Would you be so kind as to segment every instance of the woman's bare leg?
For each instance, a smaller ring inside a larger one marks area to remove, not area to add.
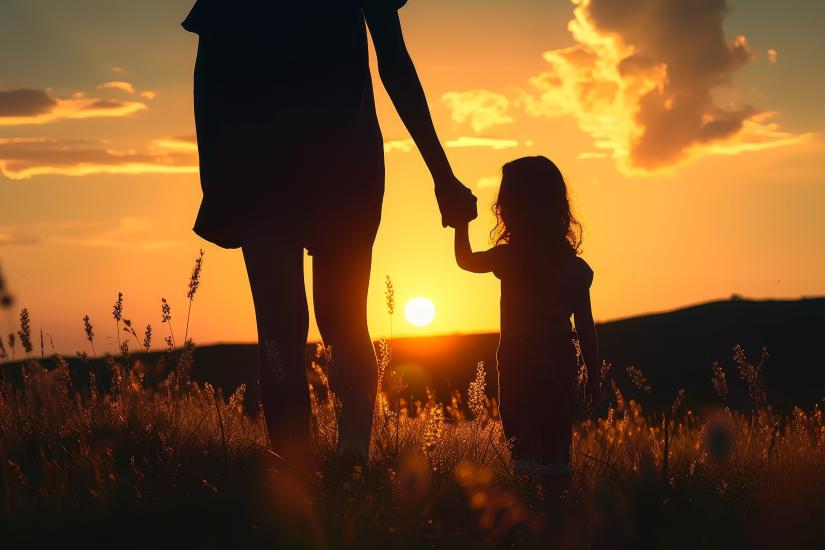
[[[276,244],[262,240],[243,246],[243,253],[255,308],[258,335],[261,397],[271,444],[274,451],[296,466],[301,464],[308,448],[309,439],[310,403],[305,367],[305,353],[308,328],[308,313],[303,273],[303,247],[298,244],[290,245]]]
[[[377,365],[375,351],[368,331],[366,307],[371,265],[372,246],[364,246],[355,249],[348,247],[330,251],[313,253],[313,287],[315,315],[324,344],[332,347],[332,365],[330,371],[330,381],[332,389],[341,400],[342,407],[338,422],[339,430],[338,451],[354,450],[366,457],[368,453],[377,383]]]

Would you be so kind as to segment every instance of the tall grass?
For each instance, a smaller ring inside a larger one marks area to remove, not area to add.
[[[465,394],[454,392],[446,402],[431,393],[422,401],[409,401],[402,377],[392,368],[391,341],[380,344],[379,385],[368,467],[354,471],[342,485],[331,485],[323,467],[301,485],[281,473],[268,448],[264,419],[244,414],[245,386],[227,397],[209,385],[191,381],[193,343],[174,349],[169,303],[163,300],[163,323],[169,323],[168,350],[160,356],[169,373],[159,388],[150,388],[143,378],[148,365],[126,349],[106,360],[113,382],[106,392],[90,370],[86,383],[73,386],[68,363],[57,355],[52,370],[31,359],[24,363],[22,384],[4,383],[0,395],[0,481],[2,485],[1,536],[15,545],[36,544],[47,534],[88,541],[97,532],[112,541],[172,542],[171,535],[206,546],[243,542],[270,544],[277,539],[290,546],[341,547],[474,545],[528,547],[814,547],[822,542],[825,511],[825,424],[820,407],[781,414],[771,409],[760,375],[766,352],[754,366],[739,347],[733,351],[739,381],[748,387],[753,406],[746,412],[726,407],[728,385],[737,382],[718,365],[708,366],[708,378],[719,394],[720,402],[701,411],[686,409],[681,391],[667,411],[655,413],[625,396],[613,382],[606,415],[582,419],[574,428],[572,485],[559,496],[528,474],[514,475],[495,400],[486,396],[485,367],[481,362]],[[337,439],[336,417],[342,406],[329,386],[327,372],[331,351],[321,345],[309,370],[314,451],[324,460],[333,453]],[[641,370],[629,369],[630,380],[647,394],[651,388]],[[20,341],[31,340],[31,318],[21,316]],[[94,353],[94,329],[86,316],[83,330]],[[152,330],[148,327],[141,347],[150,347]],[[3,347],[3,360],[12,353]]]

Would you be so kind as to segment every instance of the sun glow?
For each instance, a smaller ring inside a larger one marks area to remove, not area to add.
[[[407,321],[414,326],[421,327],[429,325],[433,320],[435,316],[435,307],[433,303],[430,299],[423,297],[416,297],[409,300],[405,306],[404,311],[404,315]]]

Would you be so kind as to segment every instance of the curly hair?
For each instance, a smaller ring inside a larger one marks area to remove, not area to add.
[[[502,169],[502,181],[497,199],[492,208],[497,223],[490,233],[491,240],[496,245],[514,242],[529,242],[549,246],[551,250],[576,255],[581,252],[582,227],[571,211],[566,183],[558,167],[544,155],[520,158],[505,164]]]

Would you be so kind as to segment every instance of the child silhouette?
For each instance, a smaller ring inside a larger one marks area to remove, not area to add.
[[[544,156],[521,158],[504,165],[499,195],[493,207],[497,223],[491,234],[496,246],[483,252],[473,252],[468,238],[468,223],[457,226],[455,234],[455,257],[460,268],[475,273],[493,272],[501,281],[500,340],[497,355],[499,379],[499,405],[506,435],[514,438],[513,455],[516,470],[539,470],[539,475],[549,475],[565,483],[569,481],[574,399],[576,395],[578,363],[571,323],[573,316],[584,362],[588,371],[587,395],[595,401],[598,391],[598,346],[589,293],[593,272],[580,256],[581,226],[571,212],[565,182],[557,166]]]

